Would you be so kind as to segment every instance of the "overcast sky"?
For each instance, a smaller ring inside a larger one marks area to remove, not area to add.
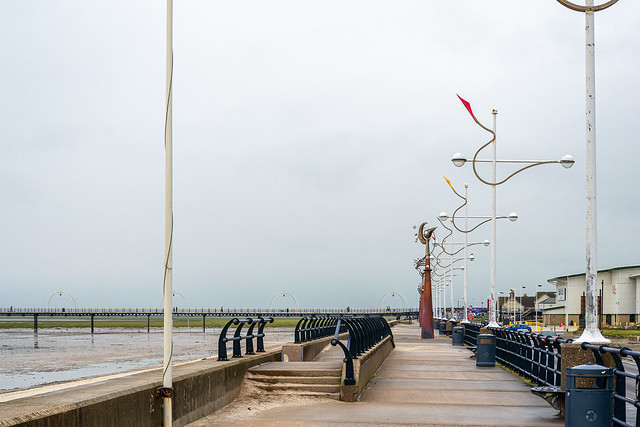
[[[441,211],[452,212],[459,203],[441,176],[446,175],[460,191],[469,183],[470,215],[490,215],[490,189],[475,178],[470,167],[454,168],[449,159],[458,151],[470,156],[491,137],[474,123],[455,94],[469,100],[479,120],[491,127],[491,109],[497,109],[499,159],[560,159],[565,152],[574,155],[577,164],[569,171],[558,165],[542,166],[524,172],[498,188],[498,214],[518,213],[520,220],[498,224],[497,291],[526,286],[529,290],[555,276],[585,271],[585,55],[584,16],[553,1],[476,0],[440,1],[174,1],[174,213],[175,219],[173,287],[187,299],[175,298],[176,307],[266,307],[281,290],[295,295],[301,307],[377,307],[382,297],[393,290],[417,307],[419,278],[412,261],[424,254],[424,246],[415,242],[413,226],[425,221],[434,226]],[[1,307],[45,307],[53,291],[70,293],[80,307],[159,307],[162,299],[164,232],[165,2],[145,0],[75,1],[22,0],[4,3],[0,21],[1,72],[0,239]],[[598,267],[638,264],[637,233],[640,228],[638,102],[640,95],[640,2],[624,0],[595,16],[598,171]],[[476,306],[489,295],[490,249],[479,247],[469,270],[469,294]],[[491,238],[489,224],[470,235],[473,242]],[[294,307],[292,298],[277,297],[274,307]],[[71,306],[65,296],[55,296],[50,306]],[[462,299],[462,278],[455,281],[456,299]],[[402,306],[399,297],[387,297],[385,305]],[[498,175],[505,176],[510,167],[500,166]]]

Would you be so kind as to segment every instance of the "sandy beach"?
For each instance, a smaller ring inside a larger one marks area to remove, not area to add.
[[[107,328],[93,334],[86,328],[43,329],[38,335],[27,329],[9,329],[0,331],[0,357],[3,362],[0,368],[0,401],[7,398],[7,393],[46,385],[147,369],[155,369],[161,367],[163,359],[163,336],[161,328],[152,329],[148,334],[146,330],[134,330],[122,328]],[[205,333],[200,328],[175,328],[174,333],[174,363],[178,363],[210,357],[217,357],[218,328],[212,328]],[[283,343],[293,339],[293,328],[277,328],[266,332],[265,342]]]

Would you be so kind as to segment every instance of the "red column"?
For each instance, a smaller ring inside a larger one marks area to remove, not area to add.
[[[434,337],[433,317],[431,283],[429,255],[428,257],[428,253],[425,259],[424,281],[420,304],[419,319],[421,327],[421,339],[433,339]]]

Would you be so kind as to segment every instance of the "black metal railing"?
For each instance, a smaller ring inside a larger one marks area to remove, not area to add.
[[[301,318],[296,325],[294,333],[294,342],[297,344],[309,341],[332,336],[341,317],[340,316],[322,315],[314,315]],[[346,324],[342,323],[340,333],[346,332]]]
[[[561,389],[561,366],[562,362],[561,345],[572,341],[553,336],[521,331],[510,331],[499,328],[489,328],[496,337],[496,360],[501,364],[541,387],[542,394],[551,392],[564,393]],[[592,350],[596,364],[605,366],[610,365],[604,356],[609,355],[614,365],[615,384],[614,393],[613,424],[630,427],[634,425],[640,427],[640,374],[628,371],[635,365],[635,370],[640,373],[640,352],[634,351],[626,347],[616,348],[584,342],[580,344],[583,350]],[[474,333],[477,340],[476,325],[466,325],[465,332],[465,343],[472,343]],[[629,418],[635,418],[631,424],[627,422]]]
[[[334,337],[331,341],[332,346],[340,346],[344,353],[345,371],[344,385],[353,385],[356,383],[354,375],[353,359],[356,359],[388,336],[393,340],[393,336],[389,325],[384,317],[380,316],[368,316],[364,317],[343,317],[338,319],[335,330]],[[341,329],[344,324],[349,334],[346,346],[338,338]]]
[[[480,332],[482,325],[478,324],[471,323],[463,324],[464,328],[464,343],[469,346],[475,348],[477,345],[477,338]]]
[[[603,345],[596,345],[583,342],[580,347],[585,350],[589,349],[593,352],[596,363],[600,365],[606,366],[603,355],[607,354],[611,356],[615,365],[614,369],[615,381],[613,400],[613,425],[630,426],[634,425],[627,423],[627,405],[631,405],[635,411],[635,425],[639,426],[640,420],[640,403],[638,397],[638,385],[640,381],[640,375],[635,373],[628,372],[625,368],[625,364],[622,360],[633,361],[638,371],[640,372],[640,352],[633,351],[626,347],[618,348],[614,348]],[[633,380],[635,387],[631,390],[627,390],[627,379]],[[627,395],[633,396],[631,399]]]
[[[499,328],[490,328],[496,337],[496,360],[501,364],[509,368],[525,378],[541,386],[550,386],[561,387],[561,344],[572,340],[565,340],[559,337],[520,331],[510,331]]]
[[[264,336],[264,328],[267,323],[274,322],[272,317],[265,318],[259,317],[256,320],[249,318],[241,320],[237,318],[230,320],[223,328],[220,334],[218,342],[218,361],[228,361],[227,354],[226,344],[229,340],[233,342],[233,358],[238,358],[242,357],[241,350],[241,340],[245,339],[245,355],[252,355],[256,352],[265,352],[263,340]],[[233,325],[237,326],[234,335],[230,338],[226,336],[228,329]],[[241,336],[243,325],[248,325],[247,335]],[[256,348],[255,352],[253,346],[253,338],[256,338]],[[258,327],[257,333],[253,333],[256,324]]]

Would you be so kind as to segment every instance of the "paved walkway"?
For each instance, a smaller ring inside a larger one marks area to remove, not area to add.
[[[474,426],[563,426],[565,422],[557,417],[557,411],[542,399],[531,394],[529,385],[501,367],[484,368],[476,367],[470,351],[460,347],[452,347],[449,337],[437,337],[433,340],[420,340],[418,325],[403,325],[392,328],[397,345],[360,397],[359,402],[349,403],[323,399],[302,399],[291,396],[274,398],[249,389],[236,401],[212,415],[189,425],[195,427],[222,425],[264,426],[379,425]]]

